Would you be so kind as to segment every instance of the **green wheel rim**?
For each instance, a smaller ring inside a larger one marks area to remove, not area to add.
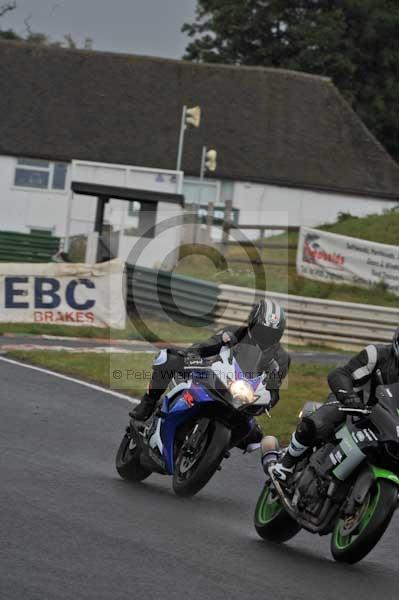
[[[370,500],[368,507],[361,519],[358,526],[354,532],[346,536],[342,534],[343,520],[339,520],[334,529],[334,545],[340,550],[348,549],[358,538],[363,532],[372,518],[378,505],[381,491],[379,482],[377,482],[374,493]]]
[[[272,495],[273,489],[266,485],[258,501],[256,512],[256,520],[259,525],[265,525],[273,520],[283,509],[283,507],[279,498],[273,498]]]

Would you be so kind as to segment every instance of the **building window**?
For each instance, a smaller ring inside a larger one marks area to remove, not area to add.
[[[25,187],[46,190],[52,189],[55,190],[64,190],[66,186],[66,180],[68,163],[57,162],[53,162],[42,160],[34,159],[18,158],[15,172],[14,185],[17,187]]]
[[[62,163],[56,162],[53,166],[52,188],[58,190],[63,190],[65,189],[67,170],[67,163]]]

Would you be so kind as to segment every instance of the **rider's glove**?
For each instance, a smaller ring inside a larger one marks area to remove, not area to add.
[[[364,408],[364,404],[360,397],[355,393],[352,393],[348,395],[344,401],[344,405],[346,408],[353,409],[360,409]]]
[[[221,336],[222,340],[222,341],[225,345],[232,346],[234,346],[237,342],[237,338],[234,333],[228,330],[224,330]]]

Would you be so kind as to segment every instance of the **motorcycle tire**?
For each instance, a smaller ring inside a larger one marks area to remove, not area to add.
[[[118,473],[123,479],[140,482],[147,478],[151,473],[151,471],[140,464],[140,450],[134,444],[131,437],[125,433],[117,452],[115,462],[116,469]]]
[[[344,522],[341,518],[335,525],[331,539],[331,553],[336,561],[353,564],[359,561],[363,558],[371,551],[381,538],[388,526],[398,503],[398,487],[394,484],[386,480],[377,480],[370,491],[365,501],[362,515],[356,528],[353,532],[344,535]]]
[[[281,543],[286,541],[292,538],[300,531],[301,527],[285,510],[277,493],[271,485],[267,483],[264,487],[259,498],[255,509],[254,520],[255,529],[260,537],[265,540]]]
[[[183,473],[182,468],[184,457],[181,453],[177,457],[175,469],[173,476],[173,489],[176,495],[183,497],[189,497],[194,495],[206,485],[218,468],[229,446],[231,435],[231,431],[221,423],[216,421],[209,426],[205,434],[206,438],[203,443],[200,456],[189,470]]]

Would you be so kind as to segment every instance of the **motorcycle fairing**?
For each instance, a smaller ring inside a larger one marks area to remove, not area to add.
[[[256,405],[269,406],[270,402],[270,393],[263,382],[264,378],[264,373],[261,374],[253,378],[247,378],[234,356],[232,356],[230,349],[226,346],[221,349],[219,356],[220,360],[214,361],[210,368],[227,389],[232,381],[241,380],[245,380],[250,384],[258,399],[252,404]]]
[[[200,384],[201,380],[201,369],[194,369],[192,379],[177,384],[163,399],[161,411],[164,416],[160,417],[160,422],[157,426],[160,434],[156,440],[156,446],[162,457],[168,474],[174,474],[174,454],[176,433],[179,428],[199,414],[201,405],[216,401],[207,388]],[[270,395],[263,382],[263,374],[253,378],[246,378],[236,359],[232,357],[230,349],[226,346],[221,349],[218,359],[208,367],[227,388],[233,380],[245,379],[250,384],[258,398],[254,404],[267,406],[270,402]],[[191,396],[188,401],[187,392]]]
[[[399,478],[397,475],[386,469],[379,468],[374,466],[372,466],[372,470],[374,478],[377,479],[387,479],[399,486]]]
[[[333,472],[336,478],[344,481],[366,457],[366,456],[359,447],[358,443],[355,441],[346,425],[345,425],[335,433],[336,440],[340,440],[340,444],[330,455],[331,460],[337,465]]]
[[[381,441],[391,441],[399,444],[399,384],[393,384],[389,386],[379,386],[376,391],[376,395],[378,402],[373,408],[371,418],[378,431],[378,439]]]
[[[214,402],[214,398],[204,388],[191,381],[186,383],[182,383],[178,385],[170,391],[163,401],[161,410],[166,416],[161,419],[160,432],[160,436],[163,446],[162,452],[166,468],[168,474],[173,474],[174,470],[174,457],[175,439],[177,430],[188,421],[195,417],[200,411],[200,405],[205,403]],[[184,394],[189,392],[192,398],[192,402],[188,402],[185,398]]]

